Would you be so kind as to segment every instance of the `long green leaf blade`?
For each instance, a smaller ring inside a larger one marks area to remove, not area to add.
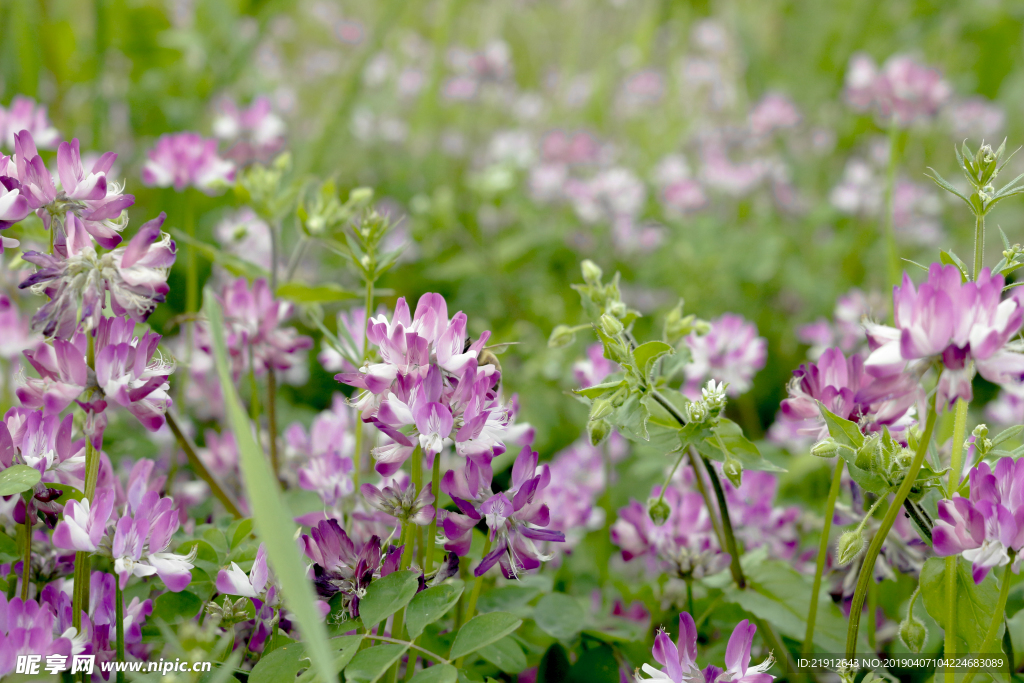
[[[315,605],[316,597],[293,540],[295,529],[293,517],[284,502],[262,449],[255,440],[249,419],[243,410],[232,378],[226,347],[222,310],[216,298],[207,289],[204,299],[204,308],[212,337],[217,371],[222,388],[226,410],[237,442],[240,464],[250,501],[259,501],[259,505],[253,505],[253,516],[258,535],[266,545],[268,559],[279,581],[289,610],[300,627],[306,649],[313,665],[322,681],[338,680],[334,670],[334,662],[327,640],[327,632]]]

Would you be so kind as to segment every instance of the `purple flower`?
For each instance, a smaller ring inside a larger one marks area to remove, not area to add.
[[[707,683],[770,683],[775,677],[767,673],[775,661],[771,653],[762,664],[751,667],[750,662],[753,640],[757,627],[745,619],[736,625],[727,644],[725,655],[725,671],[711,664],[701,671],[697,663],[697,629],[692,616],[684,611],[679,618],[679,634],[677,643],[673,643],[664,629],[658,630],[651,656],[663,667],[660,671],[649,664],[644,664],[642,670],[649,678],[642,677],[639,669],[634,676],[637,683],[649,681]]]
[[[828,431],[818,407],[818,401],[839,417],[873,426],[898,424],[911,408],[916,398],[916,384],[911,376],[898,374],[892,382],[879,380],[865,373],[863,359],[858,353],[846,358],[839,348],[830,348],[823,353],[816,363],[805,363],[793,372],[793,377],[788,386],[789,398],[782,400],[782,419],[795,423],[800,433],[818,440],[827,436]]]
[[[96,353],[95,360],[96,382],[103,391],[106,398],[128,409],[149,431],[158,431],[164,422],[164,415],[172,401],[167,392],[169,388],[169,376],[174,370],[174,363],[164,360],[157,350],[161,336],[152,332],[146,332],[141,338],[133,336],[135,322],[119,318],[102,318],[97,330],[95,343]]]
[[[266,161],[284,147],[285,124],[272,110],[270,99],[263,95],[254,99],[248,108],[240,108],[229,98],[223,98],[218,105],[218,114],[212,125],[213,135],[232,146],[225,156],[241,164],[253,161]]]
[[[779,93],[768,93],[751,109],[748,115],[748,125],[751,133],[755,136],[762,136],[767,135],[779,129],[792,128],[798,125],[802,118],[800,111],[789,98]]]
[[[65,409],[83,393],[88,383],[88,368],[86,364],[86,340],[84,335],[79,333],[69,341],[55,338],[51,344],[41,343],[33,350],[24,352],[25,357],[40,376],[39,378],[25,377],[16,392],[19,401],[27,408],[40,408],[48,415],[57,415]]]
[[[84,497],[81,501],[70,500],[65,506],[62,521],[57,524],[53,534],[53,543],[55,547],[67,550],[90,552],[96,552],[106,531],[107,523],[113,510],[114,496],[110,489],[97,490],[92,501]]]
[[[214,231],[217,240],[225,251],[257,265],[269,272],[271,265],[272,239],[270,227],[249,208],[245,207],[234,213],[227,216],[218,223]]]
[[[882,121],[894,120],[902,126],[906,126],[918,119],[932,117],[949,98],[952,92],[951,88],[938,71],[924,65],[905,55],[895,55],[889,58],[880,71],[869,56],[857,53],[851,59],[846,78],[845,96],[851,107],[859,111],[872,110]]]
[[[56,616],[49,605],[42,606],[35,600],[23,601],[19,596],[8,601],[6,595],[0,594],[0,677],[14,672],[19,655],[60,655],[71,657],[73,632],[55,639],[53,632]]]
[[[142,172],[142,179],[145,185],[163,187],[174,186],[175,190],[180,192],[190,185],[208,193],[234,181],[235,167],[233,163],[218,157],[216,140],[204,138],[197,133],[182,132],[162,135],[147,155],[147,160]]]
[[[1021,494],[1024,489],[1024,461],[1015,461],[1010,456],[998,459],[994,470],[985,462],[979,463],[969,473],[970,493],[968,499],[957,495],[951,500],[939,500],[938,505],[939,518],[933,530],[933,547],[938,556],[960,555],[973,564],[974,579],[979,584],[991,568],[1005,565],[1010,562],[1009,551],[1019,552],[1024,546],[1024,499]],[[1013,561],[1013,572],[1018,572],[1021,559],[1018,554]]]
[[[36,140],[38,145],[44,149],[53,149],[60,140],[60,135],[56,128],[52,126],[47,115],[47,108],[29,97],[17,95],[12,100],[8,108],[0,107],[0,144],[10,150],[15,149],[15,135],[22,131],[28,131]]]
[[[954,266],[931,265],[927,282],[917,288],[905,273],[902,287],[894,287],[895,328],[876,324],[867,325],[872,352],[865,363],[866,371],[876,377],[890,380],[905,371],[919,377],[934,361],[941,360],[943,367],[938,383],[936,401],[940,406],[951,406],[959,397],[969,401],[972,397],[970,368],[971,360],[981,376],[996,384],[1019,384],[1024,374],[1024,355],[1010,350],[1005,344],[1019,330],[1024,319],[1024,310],[1016,294],[1000,301],[1004,280],[1002,275],[991,275],[987,268],[982,271],[977,281],[962,282],[959,270]]]
[[[762,337],[757,336],[757,327],[739,315],[727,313],[711,323],[711,330],[703,335],[692,333],[685,339],[691,351],[692,359],[684,368],[686,379],[685,394],[700,396],[700,387],[710,378],[727,383],[729,396],[738,396],[750,389],[752,377],[765,365],[767,357],[767,341]]]
[[[62,420],[57,414],[45,415],[41,411],[13,408],[5,415],[4,422],[0,422],[0,464],[5,468],[15,464],[23,464],[34,468],[43,475],[52,470],[79,468],[84,461],[71,442],[72,416],[67,414]]]
[[[20,357],[23,352],[38,343],[38,337],[32,333],[28,319],[21,316],[19,309],[6,295],[0,293],[0,357],[10,360]]]
[[[161,498],[157,491],[143,492],[138,488],[133,496],[130,491],[128,508],[125,515],[118,521],[112,541],[112,553],[115,571],[119,575],[121,587],[125,587],[131,575],[142,576],[157,574],[170,591],[179,592],[189,585],[194,561],[197,554],[197,546],[187,555],[166,552],[180,524],[178,512],[171,497]]]
[[[425,526],[433,520],[435,515],[435,510],[432,504],[435,498],[432,492],[432,484],[428,483],[417,496],[414,485],[408,484],[404,488],[397,484],[386,486],[381,490],[371,484],[363,484],[359,489],[370,506],[400,520],[407,520],[415,525]]]
[[[550,510],[550,521],[548,528],[563,532],[566,536],[565,548],[566,552],[588,532],[601,528],[604,523],[604,509],[596,504],[596,500],[606,487],[605,465],[601,449],[591,445],[588,439],[581,439],[554,456],[550,464],[550,483],[541,495]]]
[[[252,598],[259,598],[263,596],[268,584],[269,576],[265,544],[260,543],[256,557],[248,575],[235,563],[231,563],[230,569],[221,569],[218,573],[216,580],[216,587],[219,593]]]
[[[323,411],[315,417],[308,434],[302,424],[294,423],[285,430],[286,454],[289,460],[303,459],[303,463],[298,470],[298,484],[303,489],[318,492],[326,508],[334,508],[342,498],[352,493],[355,488],[352,479],[353,465],[351,457],[355,448],[355,438],[352,433],[353,421],[352,410],[341,395],[334,395],[332,410]]]
[[[160,232],[166,215],[161,213],[157,218],[145,223],[127,245],[99,255],[92,246],[83,246],[64,255],[30,251],[23,254],[25,260],[36,265],[39,269],[18,286],[50,297],[33,318],[33,328],[46,335],[68,340],[78,329],[91,330],[99,323],[104,305],[108,304],[116,315],[126,315],[137,322],[144,322],[169,291],[166,281],[169,271],[175,260],[176,246],[168,234]],[[73,237],[81,222],[70,213],[64,229]]]

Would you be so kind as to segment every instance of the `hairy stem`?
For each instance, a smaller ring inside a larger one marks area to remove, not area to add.
[[[166,423],[174,435],[180,448],[185,452],[188,462],[197,476],[209,485],[212,493],[221,503],[228,512],[237,519],[244,517],[237,505],[227,493],[198,456],[194,446],[188,436],[184,434],[173,412],[169,410],[165,415]]]
[[[951,499],[959,486],[966,429],[966,422],[969,406],[967,401],[958,399],[955,410],[952,443],[951,462],[946,497]],[[947,627],[944,634],[944,657],[953,657],[956,652],[956,603],[957,593],[956,570],[956,555],[945,559],[946,581]],[[945,683],[954,683],[955,673],[952,667],[946,667],[943,674]],[[975,274],[980,270],[980,252],[977,247],[977,233],[976,236],[975,261]]]
[[[811,596],[810,607],[807,619],[807,625],[801,654],[806,657],[813,652],[813,639],[815,628],[819,595],[824,567],[828,552],[829,537],[833,521],[835,506],[840,489],[845,462],[842,458],[837,458],[825,510],[824,527],[822,531],[816,563],[816,569]]]
[[[374,295],[374,282],[368,278],[365,282],[365,321],[363,327],[363,336],[362,340],[363,358],[364,362],[369,356],[369,347],[367,325],[370,319],[372,310]],[[353,458],[354,469],[353,472],[353,479],[354,485],[358,488],[360,480],[362,461],[362,425],[358,414],[355,422],[356,438],[356,447]]]
[[[33,514],[31,502],[32,498],[32,492],[30,491],[25,494],[23,498],[25,505],[24,525],[23,528],[25,536],[24,540],[21,595],[23,601],[29,600],[29,582],[31,557]]]
[[[974,279],[977,280],[982,269],[983,265],[985,238],[985,223],[984,214],[977,214],[976,219],[974,249],[974,258],[973,269]]]
[[[123,594],[120,583],[119,577],[115,574],[114,579],[115,588],[116,648],[116,653],[118,661],[126,661],[125,654],[124,613]],[[117,683],[124,683],[124,671],[117,671]]]
[[[922,535],[931,543],[932,537],[932,523],[926,512],[909,498],[904,501],[904,508],[908,515],[918,528]]]
[[[913,485],[916,480],[933,434],[936,418],[934,396],[928,408],[925,430],[920,440],[917,451],[904,479],[871,542],[862,563],[851,607],[846,646],[847,657],[851,657],[855,654],[860,620],[869,584],[873,579],[873,569],[882,545]]]
[[[739,558],[739,552],[729,514],[723,488],[715,470],[706,457],[702,458],[716,496],[722,524],[722,529],[726,544],[726,549],[731,555],[730,569],[734,580],[740,589],[745,588],[746,584]]]
[[[439,506],[438,503],[440,496],[440,453],[434,456],[432,468],[432,476],[431,480],[432,492],[435,498],[435,514],[427,528],[424,562],[424,572],[429,574],[433,570],[433,565],[436,541],[435,540],[437,529],[437,516],[436,511]]]

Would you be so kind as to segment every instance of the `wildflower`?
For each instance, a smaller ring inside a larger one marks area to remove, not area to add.
[[[980,462],[969,473],[970,493],[967,498],[956,495],[950,500],[940,500],[938,504],[939,518],[933,530],[934,551],[940,556],[961,555],[972,564],[975,582],[980,583],[992,568],[1006,565],[1011,562],[1010,553],[1014,552],[1013,571],[1018,572],[1021,558],[1018,554],[1024,546],[1024,529],[1019,521],[1024,512],[1019,493],[1024,477],[1024,461],[1014,461],[1010,456],[997,460],[994,470],[985,462]]]
[[[170,236],[160,230],[166,215],[162,212],[158,217],[144,224],[128,244],[99,255],[92,246],[73,247],[70,241],[68,253],[64,256],[30,251],[23,254],[24,259],[40,268],[18,286],[50,297],[33,318],[33,327],[44,335],[68,339],[79,329],[91,330],[99,323],[104,306],[108,304],[116,315],[125,315],[138,322],[144,322],[159,303],[164,301],[169,288],[166,282],[169,270],[175,259],[176,247]],[[72,237],[77,232],[80,221],[70,213],[65,228]]]
[[[146,185],[161,187],[174,186],[175,190],[180,192],[191,186],[209,194],[224,184],[234,182],[235,168],[233,163],[218,157],[216,140],[204,138],[196,133],[183,132],[162,135],[147,155],[147,160],[142,172],[142,180]]]
[[[871,58],[863,54],[856,54],[851,59],[846,78],[846,99],[855,110],[864,111],[872,110],[883,120],[892,120],[904,127],[918,119],[934,116],[951,95],[951,88],[938,71],[920,63],[905,55],[895,55],[889,58],[880,71]]]
[[[252,161],[267,160],[280,151],[284,144],[285,124],[272,110],[269,98],[262,96],[254,99],[248,108],[241,108],[229,98],[222,98],[218,105],[218,114],[212,124],[213,133],[217,138],[226,142],[231,146],[226,156],[242,164]]]
[[[398,485],[386,486],[381,490],[371,484],[363,484],[360,488],[361,493],[372,507],[400,520],[423,526],[429,524],[435,517],[433,504],[435,499],[432,493],[432,486],[429,482],[417,495],[415,485],[409,484],[403,488]]]
[[[215,228],[214,235],[225,251],[257,265],[268,271],[271,266],[272,240],[270,228],[252,209],[245,207],[221,220]]]
[[[756,136],[763,136],[771,133],[776,130],[795,127],[801,120],[801,113],[790,99],[780,93],[768,93],[752,108],[748,115],[748,125],[751,133]]]
[[[169,378],[174,369],[174,362],[165,360],[159,355],[154,359],[161,336],[152,332],[147,332],[141,337],[133,337],[135,322],[117,318],[102,318],[96,333],[95,375],[98,386],[102,389],[106,398],[128,409],[149,431],[156,431],[164,424],[164,414],[171,404]]]
[[[750,388],[753,375],[765,365],[767,357],[767,341],[762,337],[757,337],[757,327],[737,314],[726,314],[711,322],[710,331],[703,335],[693,332],[685,338],[693,356],[691,362],[685,366],[686,384],[684,392],[690,397],[698,396],[698,388],[710,377],[728,384],[728,395],[735,396],[743,394]]]
[[[179,592],[191,583],[191,571],[197,552],[196,547],[187,555],[166,552],[172,537],[179,527],[179,517],[172,498],[166,497],[161,498],[157,491],[149,491],[143,494],[130,495],[126,513],[119,519],[112,539],[111,552],[114,559],[115,572],[119,575],[122,589],[126,586],[131,575],[142,576],[157,574],[170,591]]]
[[[56,618],[49,605],[42,606],[35,600],[23,601],[19,596],[8,600],[6,595],[0,594],[0,677],[14,672],[17,661],[22,655],[59,655],[70,657],[72,650],[72,639],[76,634],[73,629],[57,638],[52,635]]]
[[[943,367],[939,377],[936,399],[938,406],[951,406],[959,397],[969,401],[972,396],[970,368],[972,364],[983,377],[996,384],[1018,384],[1024,376],[1024,355],[1007,347],[1007,342],[1020,328],[1024,319],[1024,310],[1016,294],[1000,301],[1004,280],[1003,275],[991,275],[988,269],[983,269],[976,281],[963,282],[956,266],[931,265],[927,282],[917,288],[905,273],[902,287],[894,287],[895,328],[876,324],[867,325],[872,351],[865,363],[865,370],[875,377],[891,380],[904,371],[918,376],[940,359]]]
[[[221,569],[218,573],[216,580],[216,589],[223,594],[253,598],[257,598],[263,595],[267,587],[269,576],[269,572],[267,564],[265,543],[260,543],[255,560],[248,575],[240,569],[237,563],[232,562],[230,569]]]
[[[90,552],[96,552],[106,532],[107,522],[113,510],[114,502],[113,492],[107,489],[97,491],[92,501],[84,497],[81,501],[69,500],[65,507],[62,521],[57,524],[53,534],[53,543],[55,547],[67,550]]]
[[[725,671],[712,664],[700,670],[696,662],[697,628],[690,613],[682,612],[679,618],[679,634],[677,643],[673,643],[667,633],[662,629],[658,632],[651,656],[663,667],[660,671],[649,664],[643,664],[642,670],[649,678],[642,677],[639,670],[635,674],[636,683],[651,681],[709,683],[770,683],[775,677],[767,673],[775,661],[771,653],[762,664],[751,667],[750,662],[752,644],[757,627],[745,619],[738,623],[731,635],[726,648],[725,659]]]

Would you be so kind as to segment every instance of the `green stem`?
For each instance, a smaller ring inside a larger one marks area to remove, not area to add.
[[[353,470],[353,481],[356,488],[359,488],[362,459],[362,451],[361,446],[362,438],[362,425],[360,417],[357,414],[355,423],[356,435],[356,447],[353,458],[354,469]],[[368,323],[371,316],[374,296],[374,281],[367,279],[365,282],[365,322]],[[363,324],[363,336],[362,345],[364,362],[369,356],[369,345],[367,333],[367,325]]]
[[[260,422],[259,424],[260,410],[259,389],[255,371],[255,360],[252,347],[250,345],[249,352],[249,377],[251,385],[250,417],[256,430],[256,438],[258,443],[260,440],[259,436]]]
[[[877,582],[873,580],[868,583],[867,604],[867,623],[866,627],[868,643],[873,653],[877,652],[876,636],[877,622],[876,614],[877,610],[878,586]]]
[[[846,646],[847,657],[852,658],[856,652],[857,638],[860,620],[869,584],[873,579],[873,571],[876,560],[885,539],[902,507],[902,503],[907,497],[916,480],[933,434],[936,418],[934,396],[928,408],[925,430],[920,440],[917,451],[904,479],[871,542],[862,563],[851,607]]]
[[[31,502],[32,496],[31,491],[24,495],[25,509],[25,514],[23,530],[25,535],[24,543],[21,596],[23,601],[29,600],[29,586],[31,555],[32,533],[32,507]]]
[[[900,283],[900,274],[902,269],[900,263],[894,230],[895,190],[895,181],[897,161],[897,147],[899,130],[894,116],[889,128],[889,156],[887,173],[886,196],[886,210],[884,236],[887,246],[890,282],[897,285]]]
[[[713,513],[714,507],[711,502],[711,499],[704,481],[700,459],[692,446],[687,449],[691,462],[691,466],[694,471],[694,477],[697,488],[703,499],[706,508],[709,512],[709,516],[720,547],[725,548],[725,542],[719,517]]]
[[[688,449],[683,449],[672,468],[666,477],[657,500],[657,505],[663,502],[666,490],[670,485],[671,481],[675,474],[684,457],[686,457]],[[608,478],[606,481],[610,481]]]
[[[739,552],[729,514],[723,488],[717,474],[706,457],[701,456],[711,481],[717,500],[727,552],[731,555],[730,569],[734,580],[739,588],[745,588],[746,583],[740,562]]]
[[[285,277],[286,282],[291,281],[309,242],[309,238],[303,234],[300,238],[289,260]]]
[[[984,214],[978,214],[976,217],[976,224],[974,246],[974,279],[977,280],[983,266],[984,249],[985,241],[985,223]]]
[[[276,376],[275,371],[272,367],[268,367],[267,372],[267,407],[269,450],[271,465],[275,480],[280,477],[280,466],[278,453],[277,434],[276,407]]]
[[[483,575],[475,577],[471,592],[462,621],[463,624],[468,623],[475,615],[477,603],[482,589],[483,579]],[[489,532],[486,536],[481,558],[486,558],[491,549],[492,542]],[[455,664],[457,669],[461,669],[464,662],[465,656],[458,658]]]
[[[0,357],[0,415],[5,414],[8,409],[12,404],[11,395],[12,378],[13,363],[7,359]]]
[[[437,518],[436,512],[427,529],[424,563],[424,572],[428,574],[432,571],[436,544]],[[432,488],[432,493],[435,498],[434,506],[436,511],[439,507],[440,491],[440,454],[436,454],[433,461],[431,482]]]
[[[1011,581],[1010,576],[1016,553],[1011,549],[1009,553],[1009,561],[1004,570],[998,601],[980,650],[978,654],[983,655],[988,654],[990,645],[995,640],[999,627],[1003,623],[1008,595]],[[978,671],[972,668],[963,679],[961,683],[970,683]]]
[[[124,619],[124,614],[123,593],[120,584],[119,576],[114,575],[116,611],[115,615],[116,621],[116,653],[118,661],[126,661],[125,652]],[[117,683],[124,683],[124,673],[121,671],[117,671]]]
[[[448,664],[450,661],[424,648],[418,646],[413,642],[382,636],[365,633],[363,636],[364,640],[373,640],[401,645],[405,645],[423,655],[425,659],[427,658],[431,659],[439,664]]]
[[[818,603],[824,567],[828,552],[829,537],[833,521],[835,506],[840,489],[845,462],[842,458],[837,458],[833,476],[826,504],[824,526],[822,531],[816,563],[816,569],[811,596],[810,608],[807,619],[807,625],[801,654],[805,657],[813,653],[813,637],[815,629]]]
[[[165,415],[166,422],[176,439],[179,446],[185,453],[188,461],[196,475],[208,484],[213,494],[230,514],[237,519],[244,517],[237,505],[227,493],[198,456],[194,446],[189,438],[182,430],[173,413],[169,410]]]
[[[950,471],[946,497],[951,499],[959,486],[966,429],[966,422],[968,411],[968,402],[959,398],[955,408]],[[946,584],[947,624],[944,635],[944,657],[955,657],[956,647],[957,557],[952,556],[945,559]],[[944,683],[954,683],[955,673],[952,667],[945,667],[944,672]],[[980,270],[979,256],[981,252],[977,248],[977,235],[976,238],[975,273]]]

